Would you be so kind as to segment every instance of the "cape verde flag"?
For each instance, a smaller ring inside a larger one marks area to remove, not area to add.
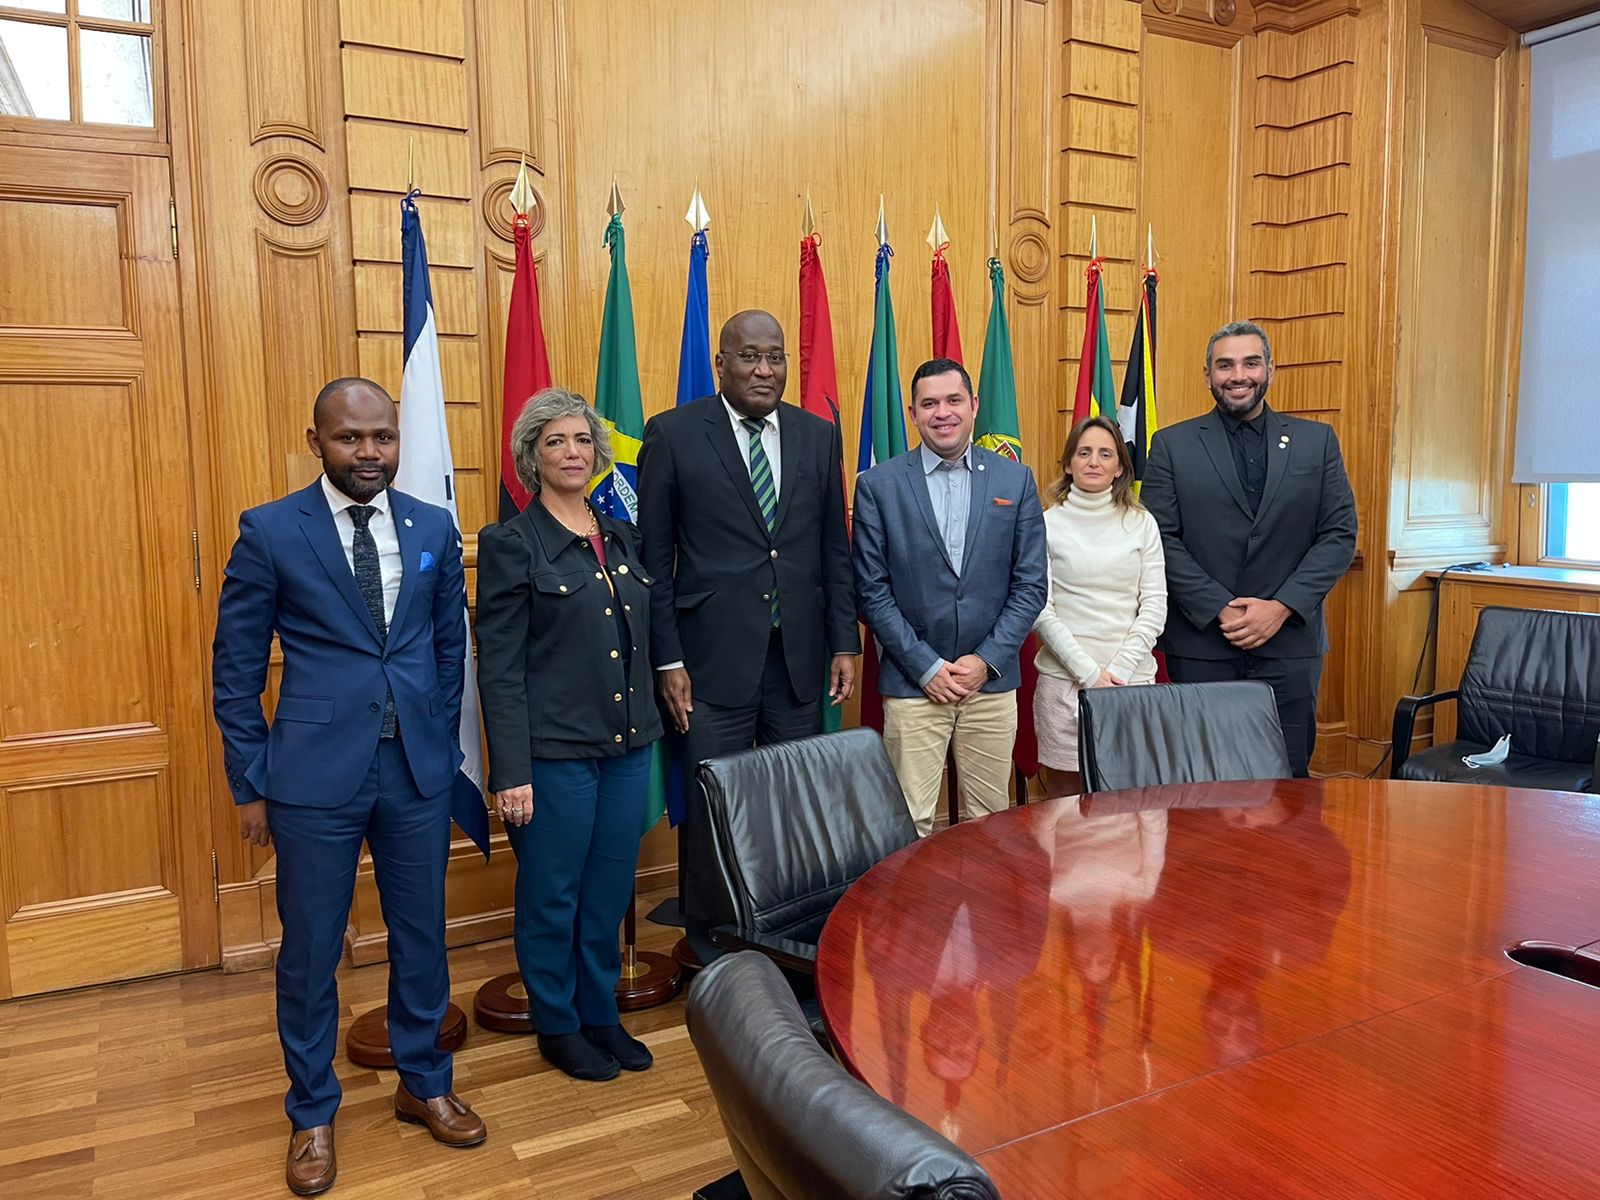
[[[395,483],[402,491],[448,510],[460,535],[437,334],[423,233],[415,200],[420,192],[414,191],[401,201],[402,236],[404,367],[399,408],[400,461]],[[453,819],[488,858],[489,830],[483,791],[485,775],[480,736],[480,713],[471,628],[467,629],[460,734],[463,762],[455,779],[451,809]]]

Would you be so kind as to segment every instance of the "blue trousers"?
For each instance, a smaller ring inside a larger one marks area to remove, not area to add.
[[[647,797],[651,747],[643,747],[619,757],[564,760],[536,759],[532,762],[534,814],[528,825],[506,827],[507,838],[519,862],[515,888],[514,943],[535,1029],[543,1035],[575,1034],[581,1025],[604,1026],[619,1023],[614,991],[620,975],[619,929],[632,894]]]
[[[380,741],[364,783],[349,804],[329,809],[268,800],[268,820],[277,855],[277,904],[283,932],[276,972],[278,1030],[290,1083],[284,1107],[295,1130],[331,1123],[343,1094],[332,1066],[338,1031],[339,1007],[335,972],[341,960],[362,842],[369,846],[389,938],[388,1024],[391,1046],[403,1084],[415,1097],[427,1099],[452,1091],[452,1056],[437,1049],[438,1032],[450,996],[445,946],[444,880],[450,838],[449,791],[427,798],[416,789],[399,737]]]

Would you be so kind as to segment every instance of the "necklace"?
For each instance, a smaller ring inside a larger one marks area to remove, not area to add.
[[[598,522],[594,510],[585,504],[584,508],[588,518],[587,526],[582,528],[575,527],[573,523],[569,521],[565,515],[558,513],[547,504],[546,509],[557,521],[571,532],[580,537],[592,537],[599,533]]]

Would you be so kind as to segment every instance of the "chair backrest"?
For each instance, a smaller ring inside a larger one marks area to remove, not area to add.
[[[1482,610],[1459,686],[1458,737],[1490,745],[1509,732],[1514,753],[1574,763],[1593,763],[1600,730],[1600,614],[1487,607]]]
[[[847,887],[883,858],[916,840],[915,828],[897,778],[877,732],[860,728],[761,747],[701,762],[696,776],[706,800],[711,848],[722,881],[713,900],[713,924],[728,924],[815,945],[830,911]]]
[[[1080,764],[1086,790],[1097,791],[1182,783],[1287,778],[1291,771],[1273,692],[1267,683],[1256,681],[1087,688],[1079,692]]]
[[[869,1200],[998,1200],[998,1191],[978,1163],[950,1141],[852,1078],[817,1044],[782,972],[766,957],[750,951],[722,956],[692,982],[686,1012],[688,1029],[703,1066],[747,1190],[755,1200]]]

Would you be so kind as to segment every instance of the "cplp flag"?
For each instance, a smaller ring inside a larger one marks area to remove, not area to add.
[[[610,471],[596,479],[590,486],[591,500],[598,509],[617,519],[637,522],[637,461],[644,425],[632,302],[626,264],[625,235],[619,211],[612,215],[603,239],[612,257],[601,330],[594,407],[611,432],[614,462]]]
[[[840,416],[836,399],[838,392],[836,364],[826,283],[819,254],[820,236],[813,230],[800,240],[799,287],[800,310],[799,343],[801,408],[834,424],[837,434]],[[825,667],[822,685],[822,731],[831,733],[841,727],[842,711],[827,698],[831,677],[831,664]],[[838,484],[843,491],[844,481],[842,473]]]
[[[401,445],[396,487],[422,500],[446,508],[459,529],[440,360],[423,233],[413,191],[401,201],[402,228],[404,364],[399,411]],[[459,738],[464,760],[453,783],[451,811],[454,821],[489,858],[489,826],[483,795],[484,773],[472,632],[467,626],[463,692]],[[464,609],[460,619],[469,622]]]
[[[1097,256],[1092,258],[1086,270],[1087,286],[1084,341],[1082,346],[1072,419],[1075,423],[1093,414],[1105,415],[1115,421],[1117,402],[1112,374],[1108,337],[1106,333],[1101,259]]]
[[[1005,304],[1005,279],[1002,264],[998,258],[990,258],[988,262],[992,293],[990,314],[986,334],[978,391],[979,406],[974,435],[977,444],[1021,463],[1021,442],[1012,346]]]
[[[527,400],[539,391],[551,386],[552,380],[542,322],[537,279],[530,248],[531,235],[528,217],[518,212],[514,219],[514,272],[505,340],[499,521],[507,521],[525,508],[531,497],[518,478],[511,457],[511,429]]]
[[[1158,275],[1152,267],[1145,266],[1141,293],[1141,304],[1136,320],[1122,389],[1119,419],[1124,438],[1130,445],[1135,481],[1142,479],[1151,439],[1158,428],[1156,375],[1156,306]]]

